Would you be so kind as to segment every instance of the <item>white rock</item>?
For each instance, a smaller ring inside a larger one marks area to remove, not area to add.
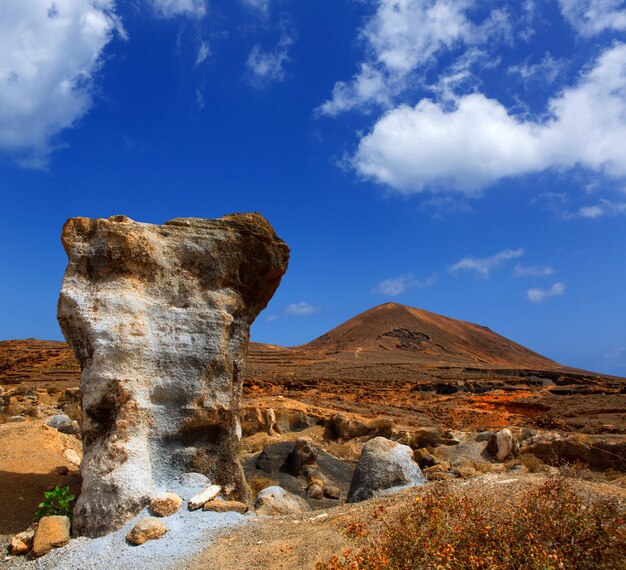
[[[218,485],[212,485],[207,488],[201,492],[197,494],[189,500],[188,507],[191,511],[199,509],[203,507],[205,503],[215,498],[221,491],[222,487]]]

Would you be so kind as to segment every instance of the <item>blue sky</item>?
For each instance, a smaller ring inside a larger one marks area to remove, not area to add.
[[[119,213],[151,224],[182,216],[217,217],[231,212],[261,211],[293,250],[290,267],[277,294],[253,327],[253,340],[286,345],[305,343],[361,311],[390,300],[481,324],[565,364],[626,376],[626,2],[615,0],[480,1],[438,0],[3,0],[0,6],[0,338],[61,338],[54,313],[66,261],[59,239],[62,223],[71,216],[107,217]]]

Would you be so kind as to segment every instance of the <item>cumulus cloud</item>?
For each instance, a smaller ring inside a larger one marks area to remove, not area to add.
[[[618,44],[606,50],[580,79],[577,85],[567,88],[549,101],[547,117],[541,120],[524,119],[514,116],[498,101],[477,93],[456,97],[452,106],[423,98],[416,106],[402,105],[386,113],[360,142],[352,163],[360,174],[406,194],[418,193],[424,190],[454,190],[476,195],[482,189],[504,178],[556,168],[566,169],[580,166],[614,177],[626,177],[626,82],[626,44]]]
[[[564,295],[565,291],[565,285],[562,283],[556,283],[548,289],[534,288],[528,289],[526,293],[527,299],[531,302],[536,303],[540,303],[547,299],[551,297]]]
[[[473,5],[467,0],[378,0],[376,11],[360,31],[360,38],[365,45],[368,56],[358,67],[358,71],[349,82],[341,81],[335,84],[331,97],[318,108],[318,113],[334,116],[356,107],[372,104],[388,105],[394,96],[406,87],[406,78],[414,72],[430,63],[438,54],[448,51],[457,46],[483,43],[495,35],[509,33],[506,12],[495,9],[484,22],[478,26],[468,19],[467,12]]]
[[[626,30],[626,7],[623,0],[559,0],[561,11],[563,15],[574,28],[583,36],[591,36],[606,30],[622,31]]]
[[[540,277],[549,276],[554,274],[554,269],[549,266],[525,266],[521,264],[517,264],[514,269],[513,276],[518,278],[529,277]]]
[[[461,272],[473,272],[479,278],[484,279],[489,278],[491,271],[512,259],[518,258],[524,255],[524,249],[520,248],[513,250],[507,249],[499,252],[489,257],[479,258],[472,256],[465,257],[456,263],[449,267],[449,271],[454,274]]]
[[[300,302],[287,305],[284,311],[285,315],[298,316],[305,316],[317,313],[320,310],[315,306],[307,302]]]
[[[284,25],[280,40],[275,48],[270,51],[263,50],[260,44],[255,44],[250,53],[246,62],[246,69],[248,73],[249,82],[254,86],[260,88],[265,88],[274,83],[281,82],[286,78],[285,66],[291,59],[288,52],[290,47],[295,43],[295,33],[288,26]]]
[[[124,35],[123,29],[116,14],[114,0],[3,0],[0,9],[0,150],[9,154],[27,166],[44,167],[51,151],[60,145],[57,138],[60,132],[75,125],[91,107],[94,76],[99,68],[104,48],[111,40],[116,30]]]
[[[438,279],[438,275],[434,274],[423,280],[418,280],[414,278],[412,274],[409,274],[387,279],[378,284],[373,292],[388,296],[396,296],[401,294],[410,289],[427,287],[435,284]]]
[[[148,0],[155,11],[160,17],[169,18],[179,16],[185,16],[195,18],[201,18],[205,16],[207,11],[206,0]]]

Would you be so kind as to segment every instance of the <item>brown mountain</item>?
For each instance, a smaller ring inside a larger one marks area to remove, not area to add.
[[[492,366],[515,368],[528,368],[551,369],[560,368],[559,364],[479,325],[446,317],[420,309],[394,303],[387,303],[363,312],[313,341],[296,349],[344,358],[422,361],[431,365],[442,364]]]

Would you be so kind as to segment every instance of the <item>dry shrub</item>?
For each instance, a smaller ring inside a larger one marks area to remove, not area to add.
[[[529,472],[534,473],[538,473],[544,471],[545,463],[541,459],[537,458],[533,453],[527,453],[523,454],[518,458],[519,462],[527,468]]]
[[[249,486],[252,491],[253,495],[255,498],[259,491],[268,487],[275,485],[275,482],[271,479],[267,477],[259,476],[253,476],[247,480]]]
[[[350,461],[357,461],[360,456],[362,444],[358,445],[353,441],[343,441],[345,442],[335,441],[331,441],[324,444],[325,451],[337,458]]]
[[[623,569],[626,549],[626,530],[624,510],[618,503],[604,499],[587,500],[574,490],[570,481],[562,476],[548,481],[541,486],[504,501],[502,495],[487,492],[477,497],[453,491],[448,484],[434,485],[430,492],[389,518],[381,531],[364,539],[366,545],[356,553],[346,552],[341,556],[317,565],[317,570],[357,569],[424,570],[444,569],[451,570],[506,570],[599,569],[612,570]]]

